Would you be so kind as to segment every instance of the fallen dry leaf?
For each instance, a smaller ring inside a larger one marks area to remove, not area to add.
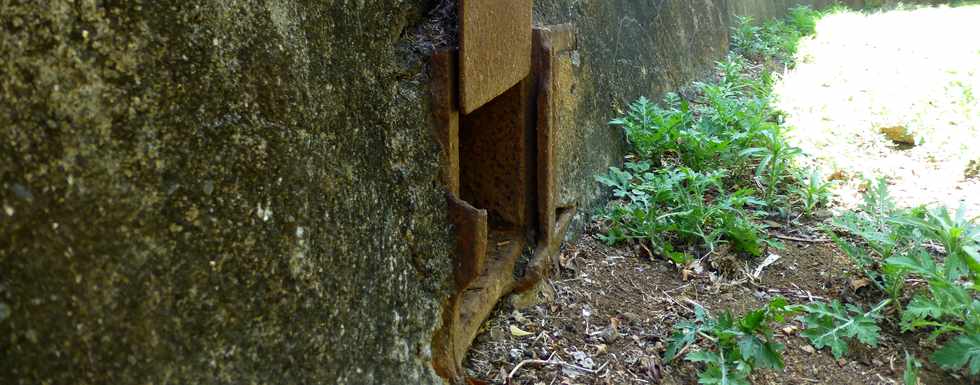
[[[510,325],[510,333],[514,336],[519,337],[523,337],[528,336],[534,334],[521,329],[513,325]]]
[[[872,283],[869,279],[865,278],[856,278],[858,279],[854,279],[850,280],[850,284],[851,288],[855,291],[861,288],[868,286]]]

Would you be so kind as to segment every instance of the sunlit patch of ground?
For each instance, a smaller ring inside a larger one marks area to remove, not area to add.
[[[800,42],[797,67],[786,72],[776,87],[777,106],[788,114],[786,123],[795,128],[788,137],[823,168],[824,175],[842,179],[836,198],[843,207],[851,207],[858,199],[863,180],[884,177],[891,183],[891,191],[901,205],[941,203],[953,208],[965,205],[971,217],[980,213],[980,118],[980,6],[926,8],[869,13],[845,12],[828,15],[818,23],[816,36]],[[911,144],[896,143],[881,132],[890,130],[898,132],[890,138],[915,142]]]

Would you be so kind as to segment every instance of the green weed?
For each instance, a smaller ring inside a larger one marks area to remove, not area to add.
[[[880,329],[877,325],[877,320],[881,317],[880,312],[891,300],[885,300],[866,312],[859,306],[851,304],[843,305],[835,299],[831,304],[816,302],[798,307],[808,314],[803,318],[807,328],[800,334],[810,340],[812,345],[818,349],[829,347],[836,358],[840,358],[848,352],[848,340],[854,338],[865,344],[873,347],[877,345]]]
[[[697,254],[714,252],[723,244],[745,255],[760,256],[768,242],[763,236],[762,227],[755,222],[762,207],[773,208],[790,199],[784,195],[800,180],[792,178],[795,158],[801,152],[784,140],[778,112],[770,106],[773,79],[769,71],[757,71],[746,57],[748,51],[769,57],[784,54],[790,46],[789,41],[813,30],[813,12],[799,7],[793,11],[791,21],[754,26],[747,20],[733,30],[734,52],[717,65],[718,81],[694,84],[698,97],[688,100],[673,93],[667,94],[659,104],[642,97],[630,104],[624,116],[610,121],[611,125],[620,126],[639,161],[625,163],[624,169],[613,168],[596,179],[611,189],[617,201],[600,214],[608,229],[600,238],[611,244],[628,241],[649,243],[653,252],[681,264],[687,263]],[[810,186],[791,189],[799,192],[804,211],[810,212],[825,199],[826,187],[814,178]],[[754,168],[757,184],[745,183]],[[755,198],[759,186],[765,201]]]
[[[597,177],[597,181],[613,189],[613,194],[621,199],[600,216],[608,223],[609,230],[599,238],[612,245],[629,239],[649,243],[657,253],[679,264],[685,264],[693,258],[688,251],[697,246],[705,248],[707,252],[713,252],[722,244],[730,244],[734,250],[754,255],[761,255],[764,243],[760,227],[748,219],[753,214],[745,209],[746,205],[757,202],[747,189],[728,194],[722,183],[725,174],[724,170],[704,174],[688,168],[652,170],[650,162],[627,162],[625,171],[613,167],[607,175]]]
[[[748,377],[754,368],[784,369],[784,363],[781,353],[785,346],[776,342],[770,325],[775,322],[784,322],[786,316],[790,314],[786,300],[781,298],[776,298],[766,307],[752,311],[738,318],[726,311],[716,318],[711,317],[701,306],[695,306],[695,319],[691,321],[683,321],[675,325],[675,332],[671,338],[664,357],[665,361],[672,361],[699,341],[705,341],[710,348],[687,353],[684,357],[688,361],[705,363],[706,368],[699,376],[699,383],[704,384],[749,385]]]
[[[818,168],[811,168],[808,173],[798,169],[795,173],[796,181],[790,188],[790,192],[796,196],[805,216],[811,216],[817,207],[828,203],[831,192],[832,182],[824,180]]]
[[[945,207],[904,209],[897,208],[888,193],[886,183],[881,180],[865,194],[865,202],[860,211],[845,214],[834,222],[835,226],[858,238],[863,244],[857,245],[832,234],[838,245],[877,287],[887,293],[896,304],[901,305],[906,278],[914,278],[926,282],[926,287],[915,292],[900,311],[900,323],[904,331],[928,329],[933,340],[947,334],[953,334],[944,345],[929,357],[933,362],[946,369],[958,370],[966,366],[971,376],[980,373],[980,287],[977,280],[979,261],[977,249],[980,244],[980,229],[975,220],[967,219],[962,209],[952,213]]]
[[[919,385],[919,381],[918,374],[923,364],[919,361],[912,355],[905,351],[905,355],[906,365],[905,370],[903,374],[903,383],[906,385]]]
[[[744,149],[739,154],[743,156],[756,158],[758,162],[755,174],[756,180],[764,180],[765,190],[765,198],[770,204],[774,203],[779,187],[788,176],[793,164],[793,159],[801,154],[801,150],[788,144],[781,132],[780,126],[775,125],[770,129],[761,132],[762,141],[761,146]]]
[[[804,6],[800,6],[790,10],[789,16],[786,21],[780,20],[774,20],[766,22],[761,25],[756,25],[750,17],[738,17],[736,25],[732,32],[731,39],[731,44],[734,51],[749,58],[759,60],[776,59],[790,65],[797,49],[798,41],[804,36],[816,33],[816,21],[824,14]]]

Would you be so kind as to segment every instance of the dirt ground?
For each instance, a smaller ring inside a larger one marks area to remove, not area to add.
[[[852,289],[851,281],[859,276],[850,271],[850,263],[833,245],[823,239],[790,232],[790,237],[809,239],[805,241],[784,240],[784,249],[770,249],[769,253],[781,256],[757,277],[750,276],[762,259],[744,262],[728,276],[720,276],[707,267],[701,273],[681,271],[667,261],[649,258],[644,251],[607,246],[588,234],[563,249],[561,275],[549,283],[553,299],[521,310],[504,303],[484,325],[484,330],[471,349],[465,364],[468,374],[476,384],[697,384],[697,365],[678,360],[668,365],[661,358],[675,322],[693,317],[693,304],[701,305],[713,314],[728,309],[738,314],[766,304],[774,296],[782,296],[794,303],[836,298],[870,307],[881,299],[869,288]],[[923,384],[965,384],[978,383],[955,378],[930,365],[925,358],[934,348],[917,336],[899,333],[897,326],[883,321],[880,346],[874,349],[854,344],[846,358],[835,360],[828,350],[817,351],[798,335],[803,326],[798,319],[777,327],[777,340],[786,346],[784,372],[757,370],[753,375],[754,384],[901,384],[905,348],[927,365],[919,375]],[[568,363],[564,365],[534,363],[531,359]],[[810,229],[804,226],[800,232],[810,233]]]
[[[818,22],[816,35],[801,41],[795,68],[784,72],[775,87],[776,106],[787,113],[786,124],[794,128],[788,135],[789,141],[800,148],[829,175],[833,174],[840,184],[835,196],[841,208],[852,208],[860,199],[858,192],[866,179],[885,177],[891,185],[892,195],[904,206],[935,203],[954,208],[964,205],[970,217],[980,215],[980,38],[980,5],[955,7],[931,7],[870,13],[848,12],[828,15]]]

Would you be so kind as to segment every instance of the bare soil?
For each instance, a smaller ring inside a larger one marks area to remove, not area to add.
[[[693,317],[692,307],[697,303],[713,314],[726,310],[739,314],[764,305],[775,296],[785,296],[792,304],[835,298],[869,307],[883,298],[870,287],[852,288],[859,275],[852,273],[853,266],[836,247],[806,226],[799,226],[791,237],[811,239],[807,241],[784,240],[784,248],[769,251],[782,257],[755,278],[750,275],[762,259],[750,261],[738,259],[735,271],[723,277],[710,267],[701,272],[683,271],[665,260],[649,258],[643,250],[607,246],[588,234],[563,249],[561,275],[549,283],[553,299],[521,310],[503,303],[485,324],[464,364],[474,384],[696,384],[699,365],[678,360],[667,364],[662,359],[674,322]],[[847,357],[836,361],[828,350],[815,350],[799,333],[804,327],[798,319],[777,327],[777,338],[785,347],[786,371],[757,370],[752,376],[754,384],[901,384],[906,349],[927,365],[919,375],[923,384],[977,384],[966,379],[956,378],[928,363],[927,355],[936,348],[921,335],[899,333],[897,326],[883,320],[880,346],[872,348],[853,343]],[[533,359],[566,364],[536,364]]]

